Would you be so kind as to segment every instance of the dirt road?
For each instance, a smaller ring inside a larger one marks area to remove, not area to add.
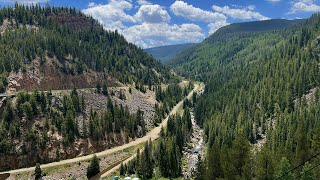
[[[174,115],[176,114],[178,110],[182,105],[184,100],[187,98],[189,99],[192,98],[193,92],[198,92],[203,89],[203,85],[201,84],[195,84],[194,89],[189,93],[187,97],[186,97],[182,100],[171,110],[169,114],[162,122],[159,126],[155,128],[148,134],[144,137],[139,139],[143,140],[140,142],[144,142],[150,139],[150,137],[152,141],[158,138],[161,128],[161,126],[165,126],[166,125],[169,118],[169,116]],[[120,168],[120,163],[119,165],[113,168],[102,175],[101,174],[101,179],[109,176]],[[136,156],[134,155],[122,163],[126,163],[133,159]]]
[[[161,128],[161,126],[163,126],[167,123],[169,116],[170,115],[174,115],[182,104],[183,104],[183,100],[181,100],[171,111],[170,113],[163,121],[158,127],[156,127],[146,134],[146,136],[137,139],[121,146],[116,147],[101,152],[95,153],[98,157],[105,156],[112,153],[123,150],[127,148],[135,146],[147,141],[147,140],[151,139],[152,141],[158,138]],[[72,163],[75,163],[92,159],[92,158],[94,154],[78,157],[71,159],[63,160],[58,162],[54,162],[46,164],[41,165],[42,170],[43,169],[51,167],[59,166]],[[30,168],[25,168],[7,171],[8,172],[0,172],[0,174],[11,173],[9,174],[14,174],[26,172],[34,171],[35,167],[28,167]],[[201,89],[202,85],[195,84],[195,85],[194,89],[190,92],[186,98],[191,98],[193,94],[194,91],[198,92],[200,88]],[[108,172],[101,176],[104,177]]]

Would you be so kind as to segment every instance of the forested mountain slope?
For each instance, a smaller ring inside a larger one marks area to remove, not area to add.
[[[1,87],[3,93],[8,84],[5,80],[7,76],[14,82],[9,88],[28,89],[33,86],[38,89],[46,89],[46,90],[89,86],[94,87],[94,84],[102,77],[112,77],[117,79],[123,83],[152,84],[166,82],[170,79],[170,72],[164,67],[141,49],[132,44],[127,42],[124,37],[115,32],[107,31],[93,19],[85,16],[82,12],[71,8],[58,8],[34,6],[27,6],[17,5],[13,8],[2,8],[0,11],[0,19],[2,35],[0,41],[0,73],[2,78]],[[68,87],[55,87],[63,82]],[[82,80],[87,83],[81,84]],[[29,81],[29,85],[24,83]]]
[[[303,23],[306,20],[295,20],[273,19],[275,20],[270,20],[232,24],[221,28],[213,34],[207,38],[201,43],[191,48],[187,49],[176,56],[169,64],[177,70],[180,73],[186,76],[195,76],[198,78],[202,78],[201,76],[207,72],[212,70],[210,68],[214,67],[221,62],[225,61],[229,61],[234,54],[242,50],[246,47],[258,42],[253,41],[260,41],[264,34],[271,34],[271,36],[277,36],[278,33],[273,34],[272,32],[279,30],[288,28],[294,26],[294,25]],[[280,41],[279,37],[271,37],[268,43],[274,43],[274,41]]]
[[[67,159],[99,151],[126,143],[144,135],[151,128],[162,120],[177,101],[183,97],[182,93],[188,90],[177,85],[178,77],[174,77],[168,68],[159,63],[155,59],[133,44],[127,42],[124,37],[115,32],[107,31],[93,19],[72,8],[41,6],[25,6],[16,4],[15,7],[1,8],[0,13],[0,94],[0,162],[0,171],[30,166],[34,166],[36,162],[43,163]]]
[[[145,49],[144,51],[150,54],[155,58],[161,62],[165,64],[169,63],[170,61],[170,60],[174,59],[176,55],[180,53],[186,49],[194,46],[195,45],[197,44],[193,43],[186,43],[188,44],[183,44],[171,45],[156,47]]]
[[[205,82],[206,86],[205,94],[196,103],[195,112],[198,123],[204,128],[208,151],[204,163],[199,166],[200,171],[197,175],[199,179],[214,179],[218,178],[233,179],[275,179],[279,177],[287,179],[301,178],[305,179],[320,179],[320,171],[311,168],[320,162],[315,158],[311,158],[306,164],[307,159],[320,152],[320,98],[319,87],[320,83],[319,58],[320,49],[319,42],[319,36],[320,14],[316,14],[305,21],[289,27],[274,30],[234,33],[224,32],[222,28],[203,42],[194,50],[188,50],[182,53],[173,64],[178,72]],[[286,174],[289,169],[299,166]]]

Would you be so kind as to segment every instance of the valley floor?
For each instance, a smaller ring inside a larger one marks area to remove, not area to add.
[[[183,167],[183,174],[185,179],[188,179],[192,177],[192,173],[196,170],[198,161],[198,157],[203,157],[204,149],[203,135],[203,131],[196,123],[193,111],[190,112],[191,115],[192,127],[192,133],[190,142],[188,143],[183,152],[183,159],[182,161],[184,162]]]

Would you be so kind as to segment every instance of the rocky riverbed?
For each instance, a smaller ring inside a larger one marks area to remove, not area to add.
[[[197,169],[196,168],[199,155],[202,159],[204,152],[204,147],[203,138],[202,133],[203,135],[203,131],[196,123],[195,118],[192,110],[190,111],[191,115],[192,127],[193,129],[190,141],[186,146],[183,151],[183,157],[182,161],[184,162],[183,165],[183,174],[185,179],[189,179],[192,178],[192,172]]]

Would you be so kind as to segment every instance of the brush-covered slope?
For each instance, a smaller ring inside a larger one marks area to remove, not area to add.
[[[166,64],[170,62],[171,60],[175,58],[176,55],[180,53],[186,49],[196,45],[195,43],[186,43],[188,44],[183,44],[171,45],[156,47],[146,49],[144,50],[162,63]]]

